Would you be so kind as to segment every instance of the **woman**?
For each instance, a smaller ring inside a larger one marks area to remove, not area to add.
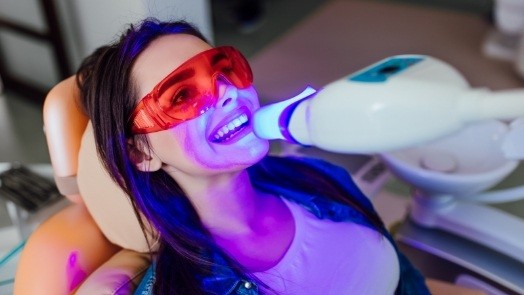
[[[139,289],[140,294],[259,294],[428,294],[422,277],[397,250],[390,236],[371,205],[343,170],[322,161],[268,156],[268,142],[254,136],[250,121],[252,114],[259,106],[250,68],[243,56],[233,47],[211,47],[196,29],[184,22],[162,23],[149,19],[136,27],[132,26],[118,42],[99,49],[83,63],[77,75],[86,111],[92,121],[99,154],[111,176],[128,194],[138,212],[147,218],[160,234],[160,247],[154,257],[155,261]]]

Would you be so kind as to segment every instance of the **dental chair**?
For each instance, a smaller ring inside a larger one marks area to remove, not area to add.
[[[46,97],[43,110],[45,133],[56,182],[60,192],[68,198],[71,204],[42,223],[29,238],[22,253],[15,278],[14,295],[39,294],[129,294],[135,289],[150,263],[150,249],[155,249],[155,240],[153,231],[147,227],[147,239],[142,231],[137,217],[127,196],[110,178],[97,157],[92,127],[78,103],[79,94],[74,77],[70,77],[53,87]]]
[[[43,110],[45,131],[56,183],[61,193],[69,199],[70,205],[60,211],[41,224],[30,236],[22,253],[15,277],[14,295],[59,295],[66,294],[89,295],[112,294],[132,294],[150,264],[152,255],[158,248],[156,233],[144,218],[145,234],[142,230],[139,221],[127,196],[111,179],[98,159],[94,139],[92,126],[78,105],[79,93],[73,76],[54,86],[46,97]],[[428,279],[428,285],[433,294],[479,295],[484,293],[478,291],[451,285],[447,283]]]

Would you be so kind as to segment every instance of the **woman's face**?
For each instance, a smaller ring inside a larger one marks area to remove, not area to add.
[[[269,148],[268,141],[257,138],[254,134],[250,120],[255,110],[259,108],[258,95],[252,86],[242,89],[237,88],[226,81],[217,80],[218,93],[215,105],[206,112],[196,118],[186,121],[167,130],[160,131],[147,134],[152,150],[152,157],[157,157],[162,163],[162,168],[169,172],[174,171],[191,175],[213,175],[225,172],[234,172],[245,168],[255,163],[265,156]],[[154,86],[175,69],[187,60],[195,55],[211,48],[208,44],[196,37],[185,34],[174,34],[160,37],[149,45],[147,49],[138,57],[132,71],[132,76],[138,86],[139,97],[143,97],[152,90]],[[233,128],[241,123],[241,127]],[[235,130],[228,133],[228,129]],[[224,126],[230,127],[226,130]]]

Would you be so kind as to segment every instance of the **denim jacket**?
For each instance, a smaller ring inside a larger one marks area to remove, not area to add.
[[[258,181],[256,173],[250,173],[253,184],[259,189],[275,194],[280,195],[290,201],[298,203],[318,218],[342,222],[352,222],[373,228],[369,222],[361,213],[349,206],[330,200],[326,198],[294,191],[274,184]],[[212,272],[212,276],[201,279],[202,285],[208,294],[255,295],[260,293],[257,284],[248,278],[241,277],[230,268],[217,266]],[[398,256],[400,268],[400,279],[395,294],[410,295],[421,295],[430,294],[425,284],[423,276],[419,272],[399,250],[390,234],[386,232],[385,237],[393,244]],[[369,210],[374,212],[373,206],[369,200],[359,189],[344,169],[322,160],[306,158],[299,159],[322,173],[330,176],[342,186],[352,198],[364,205]],[[152,288],[155,279],[154,262],[149,268],[134,295],[145,295],[152,294]],[[219,265],[226,265],[219,254],[212,258]]]

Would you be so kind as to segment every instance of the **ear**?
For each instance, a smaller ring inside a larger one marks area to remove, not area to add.
[[[148,148],[142,145],[137,143],[134,139],[128,139],[127,146],[127,151],[130,159],[139,171],[148,172],[153,172],[159,170],[162,166],[162,161]]]

